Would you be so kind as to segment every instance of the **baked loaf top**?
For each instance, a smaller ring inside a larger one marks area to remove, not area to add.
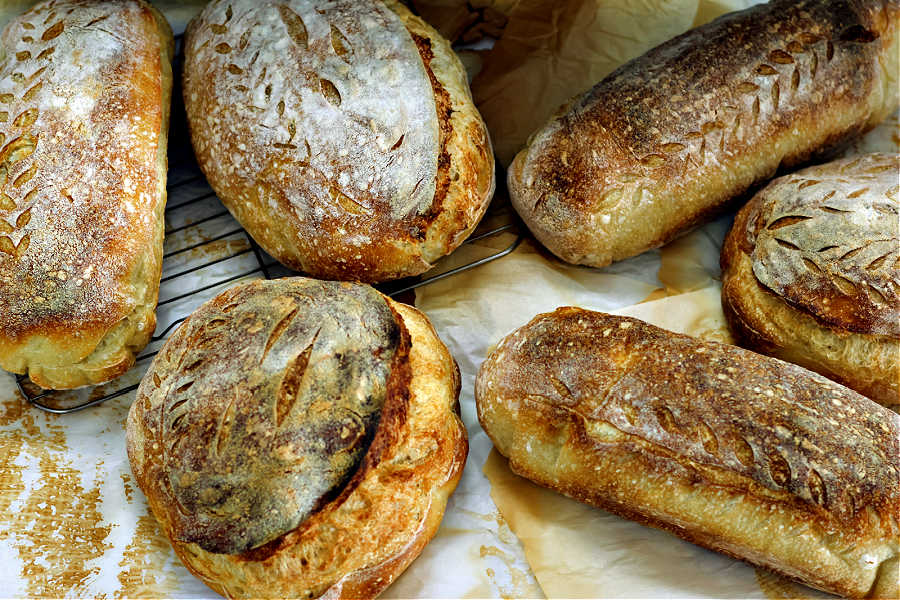
[[[446,41],[397,2],[292,0],[262,3],[249,0],[212,2],[190,25],[186,42],[185,98],[195,148],[205,173],[225,204],[268,252],[289,266],[322,277],[375,281],[421,272],[461,242],[481,217],[493,187],[493,159],[486,130],[472,102],[462,68]]]
[[[458,416],[459,375],[454,362],[422,313],[386,298],[367,285],[290,278],[240,284],[200,307],[165,344],[142,381],[127,422],[127,447],[134,475],[160,525],[185,565],[215,590],[229,597],[374,597],[411,563],[436,531],[447,501],[461,474],[467,452],[466,431]]]
[[[0,66],[0,358],[21,352],[29,357],[10,359],[14,370],[27,369],[29,360],[50,354],[61,363],[77,363],[95,350],[108,331],[147,302],[150,316],[137,319],[153,333],[152,314],[160,269],[150,246],[161,240],[161,207],[165,200],[165,145],[170,77],[166,61],[171,58],[171,34],[157,13],[141,0],[116,1],[44,1],[9,23],[2,35],[3,57]]]
[[[900,154],[872,154],[837,161],[803,170],[775,181],[754,197],[744,210],[748,213],[740,220],[739,246],[752,260],[753,273],[760,283],[795,307],[838,329],[900,338],[900,225],[898,221]]]
[[[295,528],[340,490],[358,466],[377,428],[391,379],[399,377],[393,361],[405,361],[409,342],[382,295],[369,287],[300,280],[290,285],[267,282],[233,288],[200,307],[168,341],[163,354],[155,361],[141,393],[144,425],[153,431],[153,447],[138,450],[159,469],[155,492],[172,506],[173,534],[182,541],[195,543],[209,552],[237,554],[262,545]]]
[[[895,539],[900,533],[896,519],[900,504],[900,473],[897,465],[900,416],[843,386],[794,365],[734,347],[675,334],[634,319],[572,308],[564,308],[538,317],[505,338],[480,369],[476,393],[482,415],[481,402],[539,402],[554,410],[576,413],[593,424],[591,431],[602,437],[604,424],[644,441],[660,472],[680,473],[685,469],[713,484],[801,509],[828,531],[858,532],[868,538]],[[495,443],[502,432],[491,426]]]
[[[515,207],[538,238],[559,257],[570,262],[602,266],[663,244],[756,183],[772,177],[780,166],[799,165],[850,136],[871,128],[896,109],[898,100],[897,47],[900,4],[895,0],[778,0],[719,18],[675,38],[620,67],[593,88],[561,107],[545,126],[533,134],[510,168],[509,185]]]

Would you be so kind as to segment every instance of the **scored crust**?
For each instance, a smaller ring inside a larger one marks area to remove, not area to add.
[[[2,35],[6,56],[0,67],[0,132],[2,165],[0,169],[0,367],[27,375],[41,387],[62,389],[103,382],[124,373],[153,334],[161,265],[167,164],[166,155],[174,44],[167,22],[152,6],[140,0],[113,3],[96,0],[84,2],[53,1],[40,3],[10,23]]]
[[[854,597],[878,594],[896,598],[900,495],[900,475],[897,470],[900,417],[856,393],[802,368],[738,348],[668,332],[637,320],[572,308],[541,315],[505,338],[483,364],[476,381],[477,412],[482,426],[514,471],[542,485],[642,523],[665,529],[687,540],[772,569],[820,589]]]
[[[264,4],[241,0],[213,2],[189,26],[186,40],[185,99],[193,143],[202,169],[225,205],[266,250],[285,265],[318,277],[375,282],[421,273],[460,244],[474,229],[487,207],[494,188],[494,160],[486,128],[473,104],[463,68],[446,40],[396,1],[323,3],[282,0]]]
[[[167,416],[163,425],[155,415],[160,392],[182,384],[178,358],[193,345],[178,332],[195,331],[202,323],[185,322],[145,375],[127,422],[127,448],[136,480],[146,495],[151,509],[186,567],[216,591],[230,597],[319,597],[342,598],[373,597],[386,588],[418,555],[437,530],[449,496],[460,478],[468,447],[465,429],[458,415],[459,376],[455,363],[424,316],[413,308],[392,301],[371,290],[385,301],[408,339],[408,355],[391,369],[390,387],[375,434],[356,473],[333,498],[318,508],[306,520],[270,541],[241,553],[230,554],[210,552],[180,536],[182,515],[163,483],[158,453],[166,442],[155,442],[161,426],[175,426]],[[244,312],[239,322],[216,325],[234,330],[234,334],[272,337],[275,333],[293,331],[274,315],[275,311],[260,301],[247,310],[259,314],[259,323]],[[245,370],[226,369],[229,379],[255,381],[256,341],[238,360],[248,363]],[[309,365],[327,359],[332,338],[321,337],[324,354],[311,353]],[[292,340],[284,339],[271,345],[271,352],[291,352]],[[275,290],[304,280],[297,278],[268,284]],[[223,352],[211,336],[204,352]],[[178,453],[184,459],[197,452],[186,447]],[[320,286],[350,286],[355,284],[314,283]],[[208,401],[221,404],[224,398],[212,398]],[[371,316],[358,322],[371,325]],[[212,317],[201,312],[204,323]],[[248,385],[235,383],[235,391]],[[247,450],[256,453],[254,444]]]
[[[846,0],[779,0],[727,15],[666,42],[616,70],[589,91],[574,98],[533,135],[511,164],[508,180],[512,203],[532,232],[552,253],[569,262],[601,267],[661,245],[708,218],[751,187],[772,177],[779,168],[796,166],[811,161],[850,137],[873,127],[896,109],[898,100],[897,74],[900,69],[899,3]]]
[[[723,286],[722,300],[726,318],[743,346],[805,366],[856,390],[887,406],[900,405],[900,320],[898,302],[900,271],[898,264],[898,154],[873,154],[819,165],[776,180],[755,196],[739,213],[722,249]]]

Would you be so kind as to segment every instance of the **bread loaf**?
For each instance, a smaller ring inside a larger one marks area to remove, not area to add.
[[[822,590],[851,597],[897,598],[900,549],[899,415],[838,384],[799,367],[735,347],[675,334],[637,320],[572,308],[544,314],[507,336],[480,367],[475,390],[479,420],[500,453],[508,458],[513,471],[551,489],[641,523],[664,529],[699,545],[763,566]]]
[[[377,596],[411,563],[436,532],[448,498],[459,480],[467,453],[466,431],[458,416],[459,375],[456,365],[424,316],[415,309],[389,300],[367,285],[295,278],[239,284],[200,307],[167,341],[141,383],[127,421],[127,449],[136,480],[176,552],[188,569],[219,593],[234,598],[357,598]]]
[[[885,405],[900,405],[900,282],[898,200],[900,185],[900,154],[874,154],[832,162],[777,179],[755,196],[739,213],[722,250],[722,304],[729,323],[743,346],[805,366],[856,390]]]
[[[4,56],[0,65],[0,367],[29,375],[34,382],[47,388],[69,388],[106,381],[126,371],[153,334],[160,276],[166,193],[167,145],[173,40],[166,20],[145,1],[53,1],[42,2],[9,23],[1,36]]]
[[[201,167],[224,204],[265,250],[288,267],[322,278],[375,282],[419,274],[457,247],[471,233],[484,212],[494,189],[494,162],[487,131],[471,99],[465,72],[446,40],[397,1],[233,0],[213,2],[192,22],[187,31],[184,94],[193,143]]]
[[[562,107],[516,157],[508,173],[512,203],[539,241],[565,261],[599,267],[658,246],[707,219],[732,199],[773,176],[779,168],[791,168],[818,157],[837,144],[876,125],[897,108],[900,65],[900,3],[896,0],[775,0],[769,3],[731,14],[675,38],[619,68],[591,90]]]

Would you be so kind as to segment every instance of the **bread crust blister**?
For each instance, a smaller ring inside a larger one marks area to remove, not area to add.
[[[437,531],[446,503],[461,474],[468,448],[465,429],[458,415],[459,374],[455,363],[421,312],[388,299],[366,285],[294,278],[237,285],[201,307],[171,336],[142,381],[127,423],[127,447],[135,478],[174,549],[189,570],[218,592],[230,597],[373,597],[385,589],[412,561]]]
[[[573,99],[531,137],[507,173],[512,203],[536,237],[557,256],[569,262],[601,267],[659,246],[722,210],[726,203],[773,176],[780,167],[792,167],[808,162],[849,138],[875,126],[897,108],[899,94],[897,76],[900,65],[900,4],[894,0],[778,0],[725,16],[668,41],[616,70],[591,90]]]
[[[768,568],[818,588],[850,597],[897,597],[900,479],[898,472],[900,416],[846,388],[799,367],[738,348],[675,334],[636,320],[568,307],[541,315],[506,337],[482,365],[476,383],[477,413],[482,426],[516,472],[544,486],[634,520],[667,530],[695,543]]]
[[[494,162],[487,130],[471,99],[464,70],[446,40],[397,2],[326,2],[287,0],[264,3],[243,0],[211,3],[189,26],[186,40],[185,99],[193,143],[201,168],[225,205],[267,252],[289,267],[322,278],[375,282],[418,274],[458,246],[470,234],[485,211],[494,189]]]
[[[43,387],[62,389],[104,382],[125,372],[153,334],[160,277],[166,191],[168,121],[172,79],[170,63],[174,49],[171,31],[163,16],[142,0],[119,2],[44,1],[8,24],[2,39],[5,57],[0,65],[0,367],[29,377]]]
[[[723,287],[722,298],[725,315],[743,346],[805,366],[854,389],[887,406],[900,405],[900,267],[898,260],[898,179],[900,154],[872,154],[835,161],[777,179],[761,191],[739,212],[722,250]]]

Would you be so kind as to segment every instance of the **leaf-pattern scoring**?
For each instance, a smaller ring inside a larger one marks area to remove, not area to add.
[[[370,15],[370,9],[349,1],[325,4],[282,0],[263,7],[245,0],[218,4],[197,37],[198,49],[207,46],[226,59],[222,95],[241,98],[237,104],[256,114],[247,123],[261,123],[241,139],[243,159],[255,163],[271,149],[300,167],[296,186],[310,193],[294,194],[305,217],[374,218],[373,200],[384,205],[393,218],[404,218],[429,206],[434,197],[434,178],[427,175],[437,171],[437,139],[426,119],[436,119],[433,106],[419,107],[419,98],[432,99],[430,84],[411,38],[402,44],[390,39],[393,22],[363,32],[355,21],[358,12],[379,22],[397,18],[379,8]],[[421,93],[407,90],[398,95],[388,90],[413,82],[422,88]],[[376,106],[396,97],[401,104],[387,109]],[[357,53],[354,48],[375,45],[379,52]],[[261,39],[282,39],[276,51]],[[308,197],[317,199],[317,206],[306,206]],[[412,70],[422,70],[416,82]]]
[[[753,272],[761,283],[818,318],[853,331],[899,336],[898,316],[900,273],[897,268],[900,250],[897,198],[889,193],[897,184],[898,156],[876,154],[822,165],[776,181],[761,193],[760,210],[765,224],[759,230],[748,232],[756,244],[753,253]]]

